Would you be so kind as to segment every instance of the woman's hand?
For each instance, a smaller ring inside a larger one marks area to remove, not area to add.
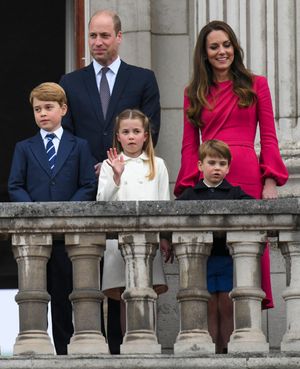
[[[278,193],[276,183],[274,179],[272,178],[266,178],[262,193],[262,198],[265,199],[274,199],[278,197]]]
[[[169,241],[166,239],[162,238],[161,240],[160,238],[160,249],[164,257],[164,260],[166,264],[169,260],[171,264],[172,262],[173,264],[174,256],[173,251]]]
[[[107,162],[111,167],[112,169],[114,174],[113,178],[116,185],[119,187],[122,174],[123,173],[125,164],[123,156],[119,156],[117,153],[117,152],[116,148],[109,148],[111,149],[107,151],[107,155],[108,159]]]

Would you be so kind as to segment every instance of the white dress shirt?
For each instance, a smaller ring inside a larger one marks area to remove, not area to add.
[[[48,132],[43,129],[40,129],[40,133],[43,139],[44,145],[46,150],[46,146],[48,142],[48,138],[46,138],[46,135],[50,133],[54,133],[55,135],[55,136],[52,141],[54,145],[56,154],[58,151],[59,146],[60,142],[63,132],[63,128],[60,126],[57,130],[52,132]]]
[[[113,90],[113,89],[116,78],[121,62],[120,57],[118,57],[113,63],[108,66],[109,70],[106,74],[107,80],[109,85],[110,93],[111,95]],[[101,69],[105,67],[103,66],[97,62],[98,61],[93,60],[93,66],[95,71],[95,75],[98,87],[100,86],[100,82],[102,75]]]

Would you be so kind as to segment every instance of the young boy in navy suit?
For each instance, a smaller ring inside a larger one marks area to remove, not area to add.
[[[211,295],[208,305],[208,329],[212,338],[216,345],[216,353],[227,353],[227,344],[233,329],[233,305],[228,293],[233,289],[233,262],[226,245],[226,237],[214,237],[212,250],[207,262],[207,288]],[[248,195],[238,186],[233,186],[225,180],[225,176],[228,174],[231,161],[231,153],[227,144],[222,141],[216,140],[208,140],[199,146],[199,159],[198,166],[204,177],[194,187],[187,188],[176,200],[184,200],[253,199]]]
[[[62,117],[67,113],[67,100],[63,88],[57,84],[48,82],[41,84],[32,90],[29,98],[33,108],[35,120],[40,130],[36,135],[16,144],[8,184],[8,190],[11,201],[20,202],[53,201],[92,201],[96,198],[97,182],[93,166],[93,159],[87,141],[74,136],[62,128],[61,123]],[[66,253],[63,241],[54,241],[52,252],[47,268],[47,285],[51,300],[52,325],[54,342],[57,354],[67,354],[67,346],[73,333],[72,314],[72,306],[68,297],[72,290],[72,265]],[[54,134],[53,137],[48,138],[47,134]]]

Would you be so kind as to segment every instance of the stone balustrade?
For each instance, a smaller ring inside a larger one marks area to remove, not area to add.
[[[180,312],[180,327],[174,347],[174,355],[196,354],[200,356],[214,353],[215,348],[207,329],[207,303],[209,296],[206,287],[206,261],[211,249],[214,232],[227,232],[227,239],[234,261],[234,287],[231,293],[234,305],[234,330],[229,343],[229,353],[239,354],[252,353],[268,353],[269,347],[261,327],[261,302],[264,296],[260,286],[260,258],[269,235],[278,238],[278,245],[285,258],[287,267],[287,286],[283,295],[286,305],[287,330],[282,339],[281,353],[300,351],[300,203],[298,199],[281,199],[266,201],[243,200],[237,201],[142,202],[22,203],[15,204],[1,203],[0,235],[11,235],[14,256],[17,262],[19,291],[15,299],[19,306],[20,330],[14,346],[14,354],[54,354],[54,349],[47,333],[47,306],[49,299],[46,287],[46,264],[51,252],[52,238],[64,236],[67,251],[73,266],[73,291],[70,297],[73,305],[74,321],[74,334],[68,347],[68,354],[109,354],[107,345],[101,331],[100,305],[103,297],[100,287],[99,263],[104,253],[106,238],[118,238],[120,247],[126,266],[126,289],[123,296],[126,303],[127,329],[121,349],[121,354],[158,354],[162,351],[156,335],[156,294],[152,288],[152,260],[158,247],[160,233],[171,238],[179,269],[179,282],[177,299]]]

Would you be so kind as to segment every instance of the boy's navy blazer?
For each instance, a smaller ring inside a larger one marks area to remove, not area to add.
[[[17,202],[40,201],[91,201],[95,199],[97,186],[97,182],[92,162],[92,158],[88,144],[86,141],[76,137],[64,129],[59,146],[54,170],[51,172],[44,144],[40,132],[30,138],[16,144],[8,184],[8,190],[11,201]]]
[[[77,136],[86,139],[89,143],[94,159],[94,163],[101,162],[107,158],[107,150],[112,146],[114,125],[116,116],[124,110],[130,108],[130,109],[137,108],[150,118],[151,122],[151,131],[154,144],[157,142],[160,125],[160,106],[158,85],[154,74],[151,70],[131,65],[121,61],[110,100],[105,120],[104,118],[100,101],[99,90],[96,81],[94,68],[92,63],[88,66],[65,75],[60,79],[60,84],[64,89],[67,96],[69,109],[62,122],[63,127],[69,130]]]

